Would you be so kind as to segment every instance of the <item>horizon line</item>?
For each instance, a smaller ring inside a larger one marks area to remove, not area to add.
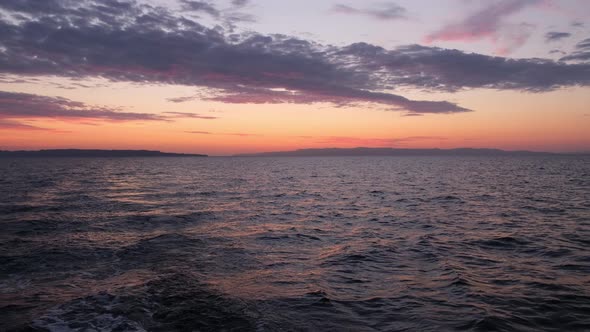
[[[480,147],[467,147],[445,148],[434,147],[418,148],[396,147],[374,147],[358,146],[349,148],[343,147],[307,148],[300,148],[289,150],[281,150],[254,152],[243,152],[228,154],[212,154],[201,152],[173,152],[141,148],[137,149],[87,148],[46,148],[25,150],[21,149],[0,149],[0,153],[32,153],[46,151],[90,151],[113,152],[155,152],[164,154],[193,155],[205,155],[209,157],[250,157],[263,156],[267,154],[283,153],[284,154],[301,151],[342,150],[357,150],[361,149],[374,150],[403,150],[426,151],[430,150],[439,151],[468,150],[486,150],[509,153],[523,153],[544,154],[567,155],[590,155],[590,150],[582,151],[563,151],[557,152],[549,151],[527,150],[520,149],[516,150],[511,150],[498,148]]]

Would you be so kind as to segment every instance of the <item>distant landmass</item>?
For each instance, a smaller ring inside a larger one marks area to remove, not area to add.
[[[300,156],[304,157],[311,156],[486,156],[519,155],[555,155],[555,153],[543,152],[521,151],[507,151],[498,149],[476,148],[440,149],[416,149],[394,148],[373,148],[360,147],[356,148],[330,148],[308,149],[301,149],[292,151],[270,152],[247,154],[241,154],[235,156],[250,157],[254,157],[267,156],[271,157],[290,156]]]
[[[119,157],[207,157],[207,155],[201,154],[193,154],[169,153],[157,151],[143,150],[109,150],[87,149],[46,149],[48,150],[26,151],[0,151],[0,158],[5,157],[108,157],[106,158]]]

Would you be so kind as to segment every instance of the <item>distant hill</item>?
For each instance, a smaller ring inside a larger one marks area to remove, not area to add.
[[[86,149],[47,149],[49,150],[27,151],[0,151],[0,158],[5,157],[109,157],[107,158],[120,157],[207,157],[207,155],[199,154],[191,154],[167,153],[158,151],[142,150],[108,150]]]
[[[491,156],[514,155],[553,155],[553,153],[524,151],[507,151],[498,149],[472,148],[442,149],[416,149],[394,148],[373,148],[360,147],[356,148],[333,148],[311,149],[302,149],[291,151],[271,152],[248,154],[242,154],[237,156],[249,157],[262,156],[276,157],[285,156],[300,156],[304,157],[313,156]]]

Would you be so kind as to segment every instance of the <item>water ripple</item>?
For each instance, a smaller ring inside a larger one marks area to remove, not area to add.
[[[0,330],[78,331],[91,330],[151,331],[227,330],[231,331],[438,331],[442,330],[501,331],[590,331],[590,185],[590,160],[584,157],[474,158],[349,158],[213,158],[0,160],[0,236]]]

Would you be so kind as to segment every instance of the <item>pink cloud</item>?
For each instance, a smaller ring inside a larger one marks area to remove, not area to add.
[[[218,117],[213,116],[203,115],[195,113],[179,112],[175,112],[170,111],[166,112],[162,112],[165,114],[169,117],[172,118],[185,118],[200,119],[204,119],[209,120],[218,119]]]
[[[498,36],[494,36],[492,40],[495,47],[494,54],[502,56],[507,56],[526,42],[532,33],[534,26],[526,23],[520,23],[522,24],[506,26]]]
[[[496,53],[500,55],[505,55],[524,43],[530,35],[530,31],[532,26],[525,23],[518,25],[506,25],[503,20],[509,16],[516,13],[529,6],[541,4],[544,0],[502,0],[498,1],[489,1],[487,6],[463,19],[462,21],[449,24],[423,38],[426,43],[432,43],[436,41],[458,41],[471,42],[489,38],[496,46]],[[523,25],[527,29],[522,29]]]

